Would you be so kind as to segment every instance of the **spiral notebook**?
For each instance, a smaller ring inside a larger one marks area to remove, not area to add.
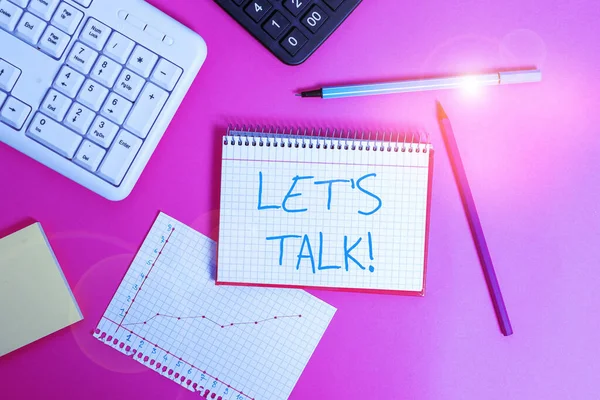
[[[426,134],[379,134],[300,130],[266,133],[261,129],[230,129],[223,141],[220,226],[218,255],[217,284],[317,288],[385,292],[424,295],[425,286],[430,200],[434,152]]]

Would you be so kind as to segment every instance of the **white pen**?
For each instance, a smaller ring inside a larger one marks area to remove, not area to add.
[[[319,97],[324,99],[378,95],[423,91],[474,87],[535,82],[541,81],[541,70],[521,70],[519,71],[506,71],[474,75],[468,75],[452,77],[433,78],[383,83],[351,85],[347,86],[328,87],[324,87],[320,89],[302,92],[295,96],[308,97]]]

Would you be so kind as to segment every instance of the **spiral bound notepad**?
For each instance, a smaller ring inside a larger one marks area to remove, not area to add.
[[[352,290],[394,292],[424,295],[427,251],[427,239],[433,160],[433,150],[425,134],[397,135],[319,131],[310,130],[275,132],[247,129],[230,129],[223,141],[220,227],[217,275],[217,284],[293,287],[325,287]]]

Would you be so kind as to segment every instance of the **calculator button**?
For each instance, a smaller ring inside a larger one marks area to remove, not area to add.
[[[274,39],[278,39],[283,33],[290,24],[290,23],[283,15],[283,14],[278,11],[266,21],[262,28]]]
[[[282,40],[281,44],[288,53],[293,56],[297,54],[300,49],[307,43],[308,39],[296,28],[295,28]]]
[[[15,129],[20,130],[28,116],[31,111],[31,107],[24,103],[18,100],[13,97],[9,97],[6,101],[0,112],[0,121],[7,124]]]
[[[63,66],[55,81],[54,82],[53,87],[71,98],[75,97],[80,88],[84,81],[84,76],[75,71],[67,66]]]
[[[145,80],[138,75],[128,70],[123,70],[120,75],[114,88],[115,92],[121,95],[132,102],[135,101],[145,82]]]
[[[52,57],[59,58],[61,57],[69,42],[71,36],[69,36],[53,26],[49,25],[42,36],[38,45],[41,50]]]
[[[141,75],[145,78],[148,78],[158,59],[158,56],[145,48],[139,45],[137,45],[134,50],[126,66],[133,71]]]
[[[34,118],[27,132],[28,136],[41,143],[63,156],[69,159],[73,157],[82,140],[80,136],[58,123],[38,112]]]
[[[87,134],[87,138],[105,148],[108,148],[112,142],[118,131],[119,127],[105,118],[101,116],[97,116],[94,121]]]
[[[113,32],[105,47],[104,52],[107,56],[120,63],[123,64],[126,62],[132,51],[135,45],[135,43],[131,40],[121,34],[117,32]]]
[[[37,44],[46,26],[46,23],[34,15],[26,12],[19,22],[16,28],[16,34],[28,43],[33,45]]]
[[[243,0],[232,0],[233,2],[239,6],[245,1]]]
[[[246,6],[245,11],[255,22],[259,22],[264,16],[273,6],[266,0],[253,0]]]
[[[72,67],[78,71],[84,74],[88,74],[90,71],[95,61],[99,54],[82,43],[76,43],[76,45],[72,47],[70,54],[66,62]]]
[[[307,14],[303,17],[302,22],[312,33],[316,33],[321,27],[328,18],[328,16],[318,5],[314,5]]]
[[[65,116],[64,124],[68,127],[83,136],[87,131],[95,117],[95,113],[91,111],[85,107],[75,102],[71,107],[66,117]]]
[[[99,169],[98,174],[101,178],[115,185],[119,185],[125,175],[142,144],[142,140],[132,135],[125,130],[121,130],[118,135]]]
[[[284,5],[293,15],[297,17],[305,8],[311,1],[312,0],[284,0]]]
[[[108,87],[112,87],[113,86],[118,75],[121,70],[121,66],[114,61],[104,56],[100,56],[90,74],[93,79]]]
[[[157,84],[168,91],[172,91],[176,84],[182,73],[182,69],[173,64],[165,59],[161,59],[158,64],[151,77],[151,81]]]
[[[20,75],[20,70],[4,61],[0,59],[0,89],[9,92],[12,90],[16,82]]]
[[[58,5],[59,0],[32,0],[28,7],[28,10],[43,19],[49,21],[54,11]]]
[[[40,110],[50,117],[58,121],[62,121],[71,103],[70,99],[54,90],[50,90],[40,108]]]
[[[323,0],[325,4],[327,4],[331,9],[335,11],[344,1],[345,0]]]
[[[110,35],[111,29],[105,25],[92,18],[90,18],[83,29],[80,34],[80,40],[87,44],[96,50],[102,50]]]
[[[89,79],[87,79],[82,88],[77,99],[80,102],[87,107],[97,112],[100,108],[109,91],[100,84]]]
[[[73,160],[75,163],[92,172],[96,171],[106,152],[105,150],[89,141],[85,140],[80,147],[75,156]]]
[[[56,26],[60,29],[71,35],[75,32],[76,29],[83,17],[83,13],[68,4],[63,2],[60,6],[52,19],[52,24]]]

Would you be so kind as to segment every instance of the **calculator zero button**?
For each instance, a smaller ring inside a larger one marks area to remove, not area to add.
[[[266,0],[253,0],[246,6],[245,11],[255,22],[259,22],[264,16],[273,6]]]
[[[52,120],[41,113],[37,113],[29,127],[26,135],[43,144],[59,154],[69,159],[73,157],[82,140],[80,136],[58,123]]]
[[[296,55],[301,48],[307,43],[308,39],[296,28],[294,28],[281,42],[282,47],[292,56]]]
[[[80,36],[80,40],[87,44],[96,50],[102,50],[110,35],[111,29],[105,25],[92,18],[90,18],[81,32]]]
[[[288,20],[282,13],[278,11],[265,22],[262,28],[275,40],[279,38],[290,24]]]
[[[319,29],[325,22],[328,18],[328,16],[319,6],[315,5],[310,10],[307,14],[303,17],[302,22],[312,33],[316,33]]]
[[[297,17],[305,8],[311,1],[312,0],[284,0],[284,5],[293,15]]]

